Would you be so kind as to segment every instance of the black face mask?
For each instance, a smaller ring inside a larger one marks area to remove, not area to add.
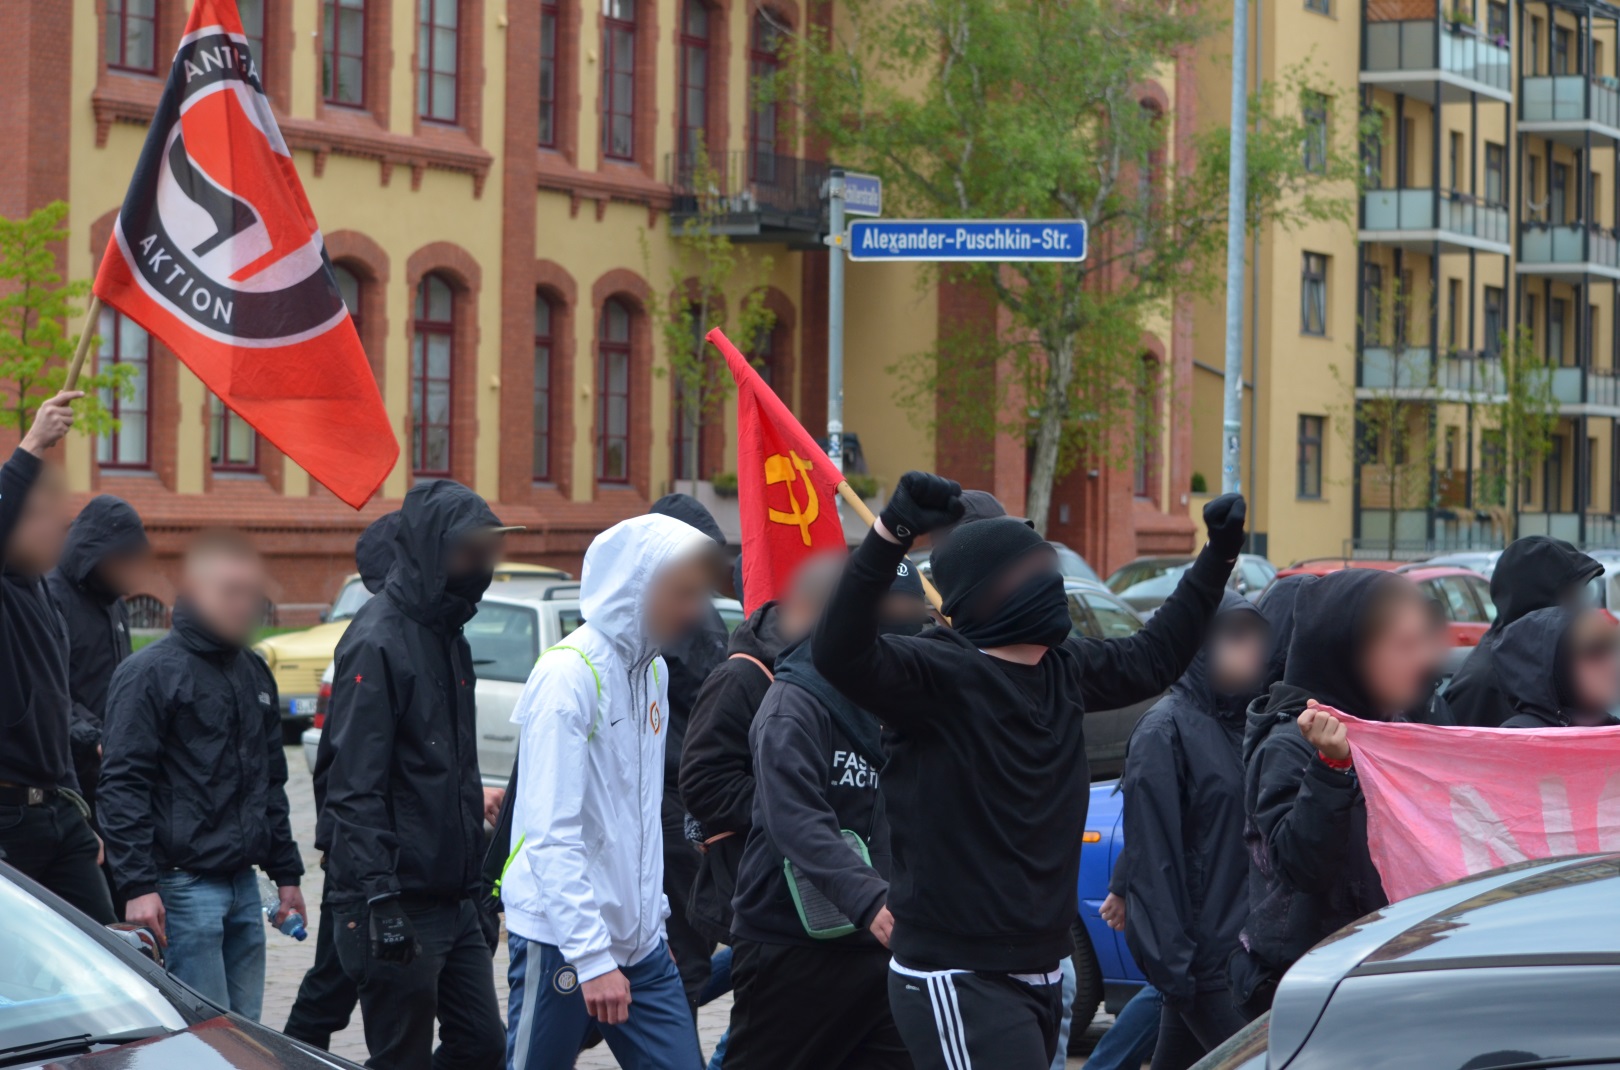
[[[445,594],[462,600],[470,604],[476,604],[481,598],[493,581],[494,575],[493,569],[485,569],[457,575],[452,575],[447,578],[445,585]]]
[[[906,621],[879,621],[877,629],[880,636],[914,637],[918,635],[932,623],[930,618],[925,615],[917,619]]]
[[[1063,575],[1055,571],[1036,574],[1025,580],[981,620],[975,606],[964,607],[952,620],[952,627],[970,641],[982,649],[1021,644],[1033,644],[1055,648],[1068,637],[1071,626]]]

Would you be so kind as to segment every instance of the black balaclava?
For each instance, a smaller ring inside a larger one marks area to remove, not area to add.
[[[1401,577],[1381,570],[1350,568],[1324,576],[1300,588],[1295,601],[1294,630],[1282,683],[1303,691],[1319,702],[1364,719],[1387,720],[1402,711],[1377,709],[1364,685],[1360,663],[1365,649],[1370,610],[1378,600],[1409,582]]]
[[[1283,679],[1290,644],[1294,633],[1296,604],[1300,591],[1309,584],[1315,582],[1316,577],[1306,574],[1301,574],[1279,578],[1268,587],[1255,604],[1269,627],[1270,645],[1261,690],[1265,690]]]
[[[494,580],[494,568],[482,568],[465,573],[448,575],[445,584],[445,594],[472,604],[477,604]]]
[[[1071,626],[1064,579],[1054,557],[1050,568],[1031,575],[999,601],[991,602],[986,595],[998,579],[1032,552],[1051,553],[1047,543],[1023,521],[1008,516],[966,523],[955,530],[945,545],[935,550],[930,561],[944,600],[943,609],[953,629],[982,649],[1022,644],[1056,647],[1067,638]]]
[[[1213,648],[1229,631],[1246,627],[1270,630],[1258,607],[1233,590],[1227,589],[1223,594],[1204,644],[1175,687],[1190,696],[1198,706],[1206,712],[1237,723],[1250,703],[1263,689],[1257,682],[1242,692],[1222,692],[1216,690],[1212,676],[1210,661]]]

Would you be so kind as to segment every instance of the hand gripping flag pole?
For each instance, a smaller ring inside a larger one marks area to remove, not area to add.
[[[705,336],[724,356],[737,387],[738,423],[738,501],[742,528],[745,610],[749,612],[778,594],[801,561],[821,552],[846,550],[842,524],[830,496],[836,493],[869,525],[876,521],[874,515],[791,412],[720,329],[714,328]],[[942,604],[939,593],[925,575],[922,579],[926,595],[937,610]]]

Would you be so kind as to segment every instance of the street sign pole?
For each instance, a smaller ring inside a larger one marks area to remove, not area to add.
[[[1224,372],[1222,493],[1241,493],[1242,487],[1240,475],[1243,391],[1244,271],[1246,228],[1248,45],[1248,0],[1233,0],[1233,45],[1231,70],[1229,175]]]
[[[834,467],[843,470],[844,309],[845,258],[839,244],[833,244],[829,254],[828,358],[827,425],[828,446],[827,455]],[[845,175],[841,169],[832,169],[829,176],[829,229],[834,243],[842,242],[845,232]],[[841,499],[838,510],[842,513]]]

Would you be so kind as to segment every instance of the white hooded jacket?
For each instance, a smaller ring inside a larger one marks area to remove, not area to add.
[[[512,833],[514,850],[501,884],[508,930],[526,939],[557,946],[583,982],[641,960],[659,946],[669,910],[663,891],[661,807],[669,675],[645,631],[644,604],[653,576],[671,560],[712,547],[709,537],[687,524],[660,514],[626,519],[596,537],[585,555],[580,604],[587,623],[540,656],[511,717],[520,727],[520,755]]]

